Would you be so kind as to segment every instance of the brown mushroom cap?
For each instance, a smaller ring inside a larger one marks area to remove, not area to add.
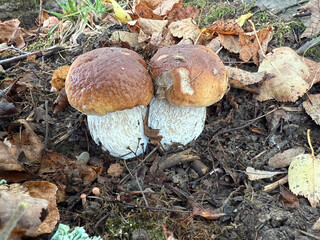
[[[160,48],[152,58],[150,64],[150,71],[154,81],[157,96],[164,97],[171,103],[180,106],[186,106],[199,107],[208,106],[218,101],[223,97],[227,90],[228,83],[227,76],[227,70],[218,56],[210,49],[204,46],[198,45],[173,45],[175,46]]]
[[[82,112],[91,115],[104,115],[108,112],[112,112],[120,110],[129,109],[141,105],[148,106],[153,94],[153,86],[151,78],[146,68],[146,64],[142,58],[135,52],[128,49],[112,47],[96,49],[79,56],[72,64],[66,82],[65,87],[70,105]]]

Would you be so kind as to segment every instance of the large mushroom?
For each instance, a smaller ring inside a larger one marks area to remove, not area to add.
[[[153,95],[153,87],[151,78],[146,68],[146,64],[142,58],[134,51],[122,48],[112,47],[96,49],[79,56],[72,64],[66,80],[65,87],[70,105],[87,115],[88,126],[92,137],[97,144],[101,143],[103,149],[108,151],[113,156],[127,159],[143,153],[149,140],[144,134],[144,119],[147,111],[146,107],[149,103]]]
[[[159,49],[150,61],[150,71],[155,87],[155,97],[150,101],[148,123],[149,127],[160,130],[159,133],[162,137],[161,143],[166,150],[174,143],[178,143],[185,145],[198,137],[201,133],[203,129],[206,116],[206,111],[205,107],[213,104],[221,99],[227,91],[228,83],[226,69],[219,57],[210,49],[204,46],[198,45],[175,45],[170,47],[166,47]]]

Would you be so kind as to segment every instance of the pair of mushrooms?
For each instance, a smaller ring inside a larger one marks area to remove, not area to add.
[[[148,72],[145,61],[134,51],[126,49],[114,47],[96,49],[79,56],[72,64],[66,80],[65,89],[71,106],[88,115],[88,127],[93,139],[97,144],[101,143],[104,150],[108,150],[111,155],[125,159],[131,158],[144,152],[149,140],[144,134],[144,120],[149,106],[148,126],[154,129],[159,129],[159,135],[163,136],[161,143],[166,150],[175,142],[185,145],[199,136],[203,130],[206,114],[206,107],[220,100],[227,90],[227,72],[223,64],[217,55],[207,47],[198,45],[176,45],[159,49],[150,62],[150,75]]]

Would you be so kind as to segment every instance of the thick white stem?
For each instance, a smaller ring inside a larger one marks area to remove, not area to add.
[[[166,150],[175,142],[180,144],[185,145],[197,138],[201,133],[203,129],[206,116],[206,111],[205,107],[182,107],[171,104],[166,99],[162,98],[153,98],[150,103],[149,108],[148,126],[154,129],[160,129],[159,135],[163,136],[161,143]]]
[[[116,157],[120,157],[124,159],[128,159],[136,156],[142,154],[145,150],[149,140],[144,134],[144,125],[143,121],[147,111],[146,107],[142,106],[138,106],[130,109],[108,113],[104,116],[100,116],[90,115],[87,116],[88,122],[88,126],[92,137],[97,144],[101,143],[103,149],[108,151],[111,155]]]

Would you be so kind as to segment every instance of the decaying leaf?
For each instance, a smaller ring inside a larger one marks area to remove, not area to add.
[[[280,126],[281,119],[282,120],[288,121],[289,119],[289,118],[286,112],[282,109],[279,109],[267,115],[266,118],[268,125],[269,130],[270,132],[274,130]]]
[[[286,150],[284,152],[276,154],[276,155],[270,158],[268,162],[269,166],[276,168],[283,168],[289,166],[293,159],[297,156],[304,153],[305,151],[306,150],[302,147],[296,147],[298,148],[294,148]]]
[[[27,233],[27,236],[33,237],[46,233],[51,233],[55,227],[55,226],[60,218],[59,212],[57,208],[56,202],[56,198],[57,186],[52,183],[45,181],[29,181],[22,184],[22,186],[26,188],[30,196],[35,198],[47,200],[48,202],[48,214],[44,221],[41,224],[37,229],[36,231]]]
[[[11,216],[13,216],[14,211],[17,211],[20,205],[23,203],[26,205],[25,211],[17,223],[11,234],[10,239],[16,239],[13,237],[23,234],[23,236],[28,236],[36,232],[40,225],[45,219],[48,213],[47,209],[48,205],[48,201],[46,200],[29,196],[26,190],[22,192],[18,191],[14,192],[8,189],[6,190],[0,190],[0,224],[1,230],[9,220]]]
[[[309,72],[310,73],[309,78],[306,79],[306,82],[311,86],[315,84],[316,83],[320,82],[320,63],[316,62],[306,58],[302,58],[304,63],[308,66]]]
[[[192,18],[187,18],[189,19],[184,19],[179,21],[173,22],[168,26],[168,28],[172,35],[175,37],[182,39],[181,41],[188,40],[192,40],[193,43],[197,43],[196,42],[200,36],[201,32],[200,30]]]
[[[309,201],[312,207],[318,206],[320,198],[320,159],[311,154],[300,154],[294,158],[289,168],[288,173],[289,187],[291,191],[295,194],[300,195],[306,197]]]
[[[57,114],[65,109],[69,104],[67,96],[64,87],[62,90],[61,89],[57,98],[54,102],[52,106],[53,114],[53,115],[57,115]]]
[[[10,20],[3,22],[0,21],[0,43],[6,43],[13,42],[15,43],[17,48],[21,48],[25,46],[25,44],[22,32],[20,26],[19,28],[20,21],[17,19],[12,19],[14,20]]]
[[[18,133],[10,137],[6,138],[2,141],[0,141],[0,171],[24,171],[28,170],[29,171],[40,162],[41,156],[41,151],[43,150],[44,146],[39,138],[33,131],[29,125],[26,120],[22,119],[17,121],[22,124],[25,129]]]
[[[277,48],[264,59],[259,67],[258,72],[265,72],[274,75],[274,77],[263,82],[260,88],[260,94],[254,97],[259,101],[265,101],[271,99],[275,99],[281,102],[294,102],[301,96],[309,89],[309,84],[305,81],[309,76],[309,71],[308,67],[302,60],[299,55],[295,53],[295,51],[290,48],[286,47],[280,47],[282,48]]]
[[[300,203],[298,197],[295,195],[285,187],[281,185],[280,188],[280,195],[289,203],[291,208],[295,208],[299,207]]]
[[[253,32],[242,34],[239,37],[239,41],[238,41],[240,49],[240,60],[241,58],[244,62],[248,62],[251,58],[253,61],[258,67],[260,64],[260,62],[263,58],[263,56],[266,52],[268,44],[272,38],[273,36],[273,31],[271,26],[269,26],[269,27],[265,29],[261,29],[261,30],[255,33]],[[258,43],[258,41],[256,37],[256,34],[257,34],[259,41]],[[259,43],[260,41],[261,47],[261,49]]]
[[[193,215],[196,215],[201,216],[205,218],[210,220],[214,220],[226,215],[225,213],[218,212],[212,209],[208,208],[204,209],[197,207],[193,207]]]
[[[61,90],[65,85],[65,81],[70,68],[70,66],[65,65],[60,67],[55,70],[52,76],[51,83],[52,88],[51,89],[52,92],[57,92]]]
[[[4,95],[3,97],[0,97],[0,118],[2,117],[6,117],[11,116],[19,112],[18,111],[18,110],[14,103],[10,101],[8,101],[8,97],[7,99]]]
[[[285,172],[277,172],[265,171],[257,170],[251,167],[247,167],[246,170],[246,174],[247,174],[250,181],[253,181],[262,179],[266,178],[270,178],[274,176],[279,174],[283,174]]]
[[[240,25],[238,26],[243,26],[246,20],[250,18],[253,14],[251,13],[247,13],[247,14],[242,15],[235,21]]]
[[[314,36],[320,33],[319,25],[320,23],[320,1],[318,0],[311,0],[307,2],[307,4],[300,8],[299,11],[300,13],[304,12],[308,10],[311,12],[311,22],[301,36],[301,38],[309,37]]]
[[[115,178],[120,176],[123,171],[123,169],[119,163],[113,163],[115,164],[111,164],[107,171],[108,175],[112,177],[116,177]]]
[[[313,120],[316,124],[320,125],[320,94],[307,94],[308,98],[307,100],[303,102],[303,106],[306,112]]]

